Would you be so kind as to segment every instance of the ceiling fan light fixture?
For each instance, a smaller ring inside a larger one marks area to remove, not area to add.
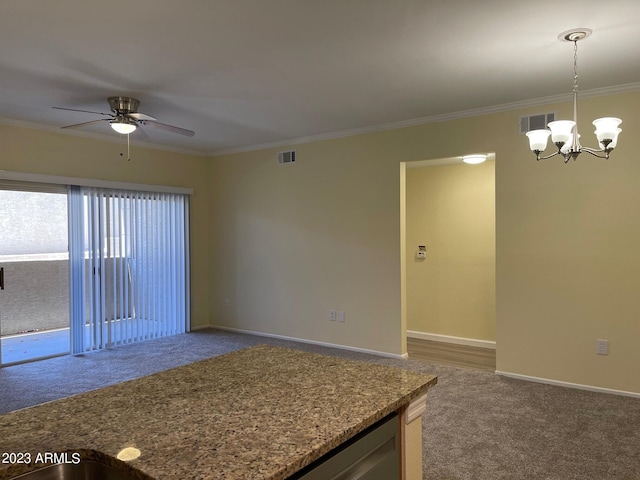
[[[134,132],[137,128],[135,123],[123,119],[121,120],[115,120],[110,122],[110,126],[111,126],[113,130],[120,134],[129,134]]]
[[[77,124],[63,126],[60,128],[76,128],[103,122],[108,122],[115,131],[120,134],[125,135],[132,133],[137,129],[138,125],[144,126],[148,125],[163,130],[191,137],[195,135],[193,131],[159,122],[156,118],[144,113],[138,112],[140,101],[132,97],[120,96],[114,96],[108,98],[109,105],[112,113],[106,113],[62,107],[52,107],[56,109],[94,114],[110,118],[105,118]]]

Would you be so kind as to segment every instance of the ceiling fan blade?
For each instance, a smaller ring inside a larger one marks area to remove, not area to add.
[[[141,123],[146,126],[149,126],[167,131],[191,137],[194,136],[195,132],[185,129],[178,127],[173,126],[152,120],[141,120]]]
[[[62,126],[61,128],[65,129],[70,128],[77,128],[94,124],[106,121],[109,121],[109,119],[97,119],[99,120],[95,120],[72,125]]]
[[[62,110],[72,111],[77,112],[88,113],[106,116],[112,117],[115,115],[98,112],[82,110],[69,108],[61,107],[55,107],[55,106],[51,108]]]
[[[125,116],[138,120],[148,120],[157,121],[157,119],[149,115],[139,112],[131,112],[133,113],[129,113],[125,114]]]
[[[133,138],[138,139],[147,139],[149,138],[145,131],[144,132],[143,128],[136,128],[136,130],[130,135],[133,135]]]

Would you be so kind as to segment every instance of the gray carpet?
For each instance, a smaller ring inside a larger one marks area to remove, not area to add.
[[[67,356],[0,369],[0,414],[130,379],[260,343],[266,343],[436,374],[439,382],[430,392],[424,422],[424,480],[475,480],[494,479],[577,480],[640,479],[640,400],[636,399],[556,387],[503,378],[481,371],[430,364],[414,360],[399,360],[299,343],[214,330],[208,330],[76,357]]]

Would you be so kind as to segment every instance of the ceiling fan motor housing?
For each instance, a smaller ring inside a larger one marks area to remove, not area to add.
[[[119,96],[108,97],[108,101],[111,109],[114,113],[121,115],[120,114],[134,113],[137,112],[139,107],[140,101],[136,99],[131,97]]]

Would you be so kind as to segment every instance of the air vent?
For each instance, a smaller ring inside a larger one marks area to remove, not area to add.
[[[542,114],[527,116],[520,117],[519,133],[523,135],[532,130],[542,129],[546,129],[548,123],[555,120],[555,113],[550,113]]]
[[[292,150],[288,151],[278,152],[278,163],[281,165],[286,165],[295,164],[296,162],[296,152],[295,150]]]

